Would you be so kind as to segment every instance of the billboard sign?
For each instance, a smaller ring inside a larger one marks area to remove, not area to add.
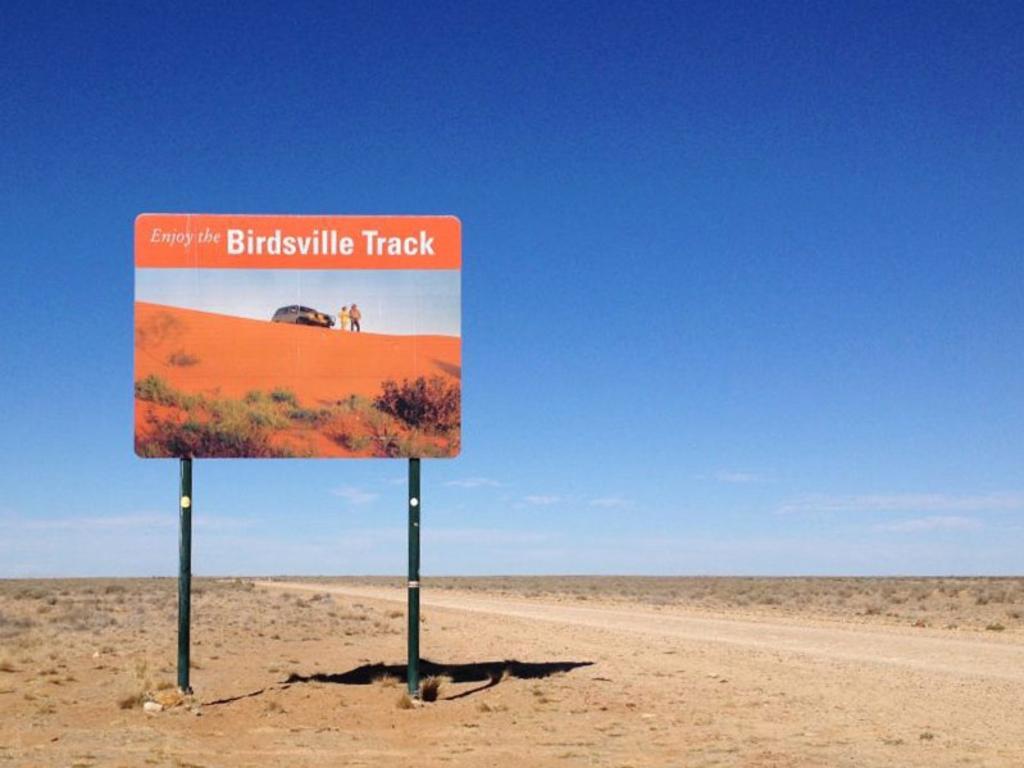
[[[135,221],[135,452],[142,457],[342,457],[454,457],[459,453],[461,436],[461,224],[452,216],[289,216],[188,214],[141,214]]]

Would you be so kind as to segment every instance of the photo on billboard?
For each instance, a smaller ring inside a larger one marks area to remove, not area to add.
[[[181,214],[144,214],[136,219],[134,381],[136,454],[141,457],[250,458],[444,458],[458,456],[461,443],[461,251],[459,223],[454,217],[236,216]]]

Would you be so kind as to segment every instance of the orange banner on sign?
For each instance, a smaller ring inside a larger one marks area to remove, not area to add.
[[[189,214],[141,214],[135,220],[135,267],[167,268],[378,269],[461,269],[461,222],[454,216],[312,216]]]

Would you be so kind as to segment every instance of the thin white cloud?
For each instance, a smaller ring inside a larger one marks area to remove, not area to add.
[[[352,504],[360,505],[372,502],[378,498],[379,494],[355,487],[351,486],[343,486],[332,490],[332,494]]]
[[[849,512],[901,512],[964,513],[994,511],[1024,511],[1024,493],[995,493],[966,495],[944,494],[922,494],[904,493],[900,494],[855,495],[808,495],[799,497],[781,506],[778,511],[782,513]]]
[[[478,477],[459,479],[446,481],[444,485],[450,487],[454,487],[470,489],[484,487],[500,487],[501,483],[493,479]]]
[[[529,545],[548,542],[554,538],[549,534],[533,531],[512,531],[500,529],[472,528],[461,529],[457,528],[433,529],[427,528],[423,534],[427,543],[436,542],[454,543],[472,545]]]
[[[208,516],[201,513],[194,516],[193,522],[195,527],[201,530],[221,531],[222,530],[231,531],[251,527],[255,522],[253,518],[245,517]],[[177,519],[175,516],[175,523]]]
[[[177,512],[172,509],[165,513],[146,513],[104,516],[92,516],[49,518],[40,518],[20,516],[9,516],[0,517],[0,531],[7,529],[27,532],[38,531],[67,531],[90,532],[139,530],[148,530],[166,528],[177,528],[179,519]],[[251,518],[210,515],[193,511],[193,526],[198,529],[221,530],[230,530],[248,527],[252,522]]]
[[[428,525],[422,529],[422,536],[425,547],[429,553],[431,546],[445,544],[473,546],[497,546],[520,545],[526,546],[551,542],[559,538],[559,534],[528,530],[515,530],[492,528],[433,527]],[[407,527],[392,526],[373,528],[354,528],[332,533],[330,537],[309,546],[326,552],[368,555],[376,553],[387,558],[392,554],[403,550],[408,534]],[[273,536],[250,536],[222,540],[257,549],[265,547],[270,553],[273,549],[274,541]]]
[[[960,516],[938,515],[890,522],[873,526],[873,530],[885,532],[912,533],[946,530],[961,531],[977,530],[982,527],[982,523],[974,518]]]
[[[558,503],[562,500],[562,497],[555,495],[529,495],[525,496],[523,500],[528,504],[536,506],[547,506]]]
[[[613,509],[624,509],[631,508],[636,505],[632,500],[618,496],[608,496],[595,498],[589,501],[590,506]]]
[[[713,478],[720,482],[730,484],[751,484],[768,482],[764,475],[756,473],[730,470],[719,470],[714,473]]]
[[[69,530],[80,531],[113,530],[143,528],[168,527],[177,525],[178,516],[172,512],[164,515],[156,514],[143,514],[104,516],[91,516],[56,518],[15,517],[11,516],[0,518],[0,529],[7,528],[28,531]]]

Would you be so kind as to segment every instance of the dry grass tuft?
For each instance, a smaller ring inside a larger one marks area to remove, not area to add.
[[[433,702],[438,699],[441,688],[446,684],[450,683],[451,679],[444,676],[429,676],[422,681],[420,687],[420,697],[423,702]]]
[[[373,684],[386,688],[392,688],[398,686],[400,682],[399,678],[391,674],[383,673],[373,679]]]
[[[143,690],[142,691],[126,696],[118,700],[118,707],[123,710],[127,710],[141,707],[146,699],[146,694]]]
[[[30,618],[22,616],[12,617],[0,612],[0,638],[13,638],[23,634],[28,630],[35,626],[36,622]]]
[[[396,702],[397,708],[405,710],[413,709],[415,705],[413,701],[407,692],[403,692]]]
[[[184,703],[185,699],[184,695],[176,688],[160,690],[152,696],[152,699],[158,703],[166,709],[170,709]]]

